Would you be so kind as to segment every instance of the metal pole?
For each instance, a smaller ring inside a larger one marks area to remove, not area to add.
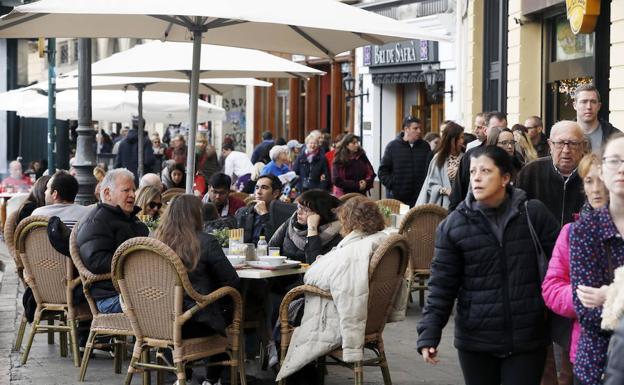
[[[186,194],[192,194],[193,192],[195,161],[195,152],[194,150],[197,126],[197,115],[199,91],[199,72],[201,53],[201,44],[202,30],[198,25],[193,31],[193,51],[192,68],[190,86],[190,105],[189,118],[190,124],[188,140],[187,157],[186,184]]]
[[[56,38],[49,38],[48,41],[47,53],[48,67],[48,123],[47,121],[48,136],[47,140],[48,146],[48,151],[47,155],[48,163],[48,171],[49,175],[53,175],[56,170],[55,154],[56,132],[56,128],[55,124],[56,120],[56,112],[55,107],[56,95],[56,81],[55,58],[56,52],[55,48],[56,42]]]
[[[146,86],[142,84],[136,84],[134,85],[138,92],[138,168],[137,166],[138,179],[141,179],[144,173],[144,132],[143,109],[143,92]]]
[[[79,191],[76,198],[76,202],[83,205],[88,205],[95,202],[94,192],[96,183],[96,179],[93,175],[93,169],[96,163],[95,148],[95,134],[92,124],[92,95],[91,72],[91,39],[87,38],[80,38],[78,44],[79,55],[78,72],[78,118],[76,158],[75,162],[73,166],[76,170],[76,177],[79,183]]]

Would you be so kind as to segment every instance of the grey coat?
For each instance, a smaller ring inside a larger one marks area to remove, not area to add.
[[[426,204],[436,204],[448,209],[450,203],[449,196],[440,194],[440,190],[444,187],[450,190],[452,186],[448,176],[448,159],[446,160],[441,168],[437,166],[437,160],[438,154],[433,156],[433,157],[429,165],[427,175],[421,189],[420,193],[416,202],[416,206]]]

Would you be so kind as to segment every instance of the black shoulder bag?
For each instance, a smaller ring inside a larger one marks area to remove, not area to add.
[[[545,321],[547,324],[547,329],[553,342],[568,350],[571,342],[572,320],[558,315],[546,308],[545,313]],[[548,262],[549,260],[545,253],[532,223],[527,200],[525,203],[525,208],[529,230],[536,253],[538,272],[540,280],[540,284],[544,280],[548,267]]]

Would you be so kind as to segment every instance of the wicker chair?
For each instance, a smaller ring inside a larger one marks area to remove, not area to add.
[[[348,193],[341,196],[339,198],[343,203],[347,201],[352,198],[360,196],[365,196],[361,194],[356,192],[351,192],[353,193]]]
[[[180,385],[186,385],[185,367],[187,363],[226,352],[230,358],[217,364],[231,366],[231,384],[238,384],[238,376],[240,372],[241,383],[245,384],[244,361],[241,349],[241,336],[242,300],[238,291],[230,287],[220,288],[208,295],[201,295],[194,290],[188,278],[187,271],[181,260],[172,249],[156,239],[143,237],[127,240],[117,250],[112,260],[113,282],[120,290],[124,304],[124,310],[130,321],[136,340],[125,384],[129,385],[135,372],[151,369],[169,370],[177,373],[177,377]],[[227,338],[218,334],[207,337],[182,339],[182,326],[198,311],[219,299],[228,296],[232,299],[234,309],[232,323],[226,328]],[[141,362],[140,358],[148,347],[159,349],[169,349],[173,350],[174,366]],[[183,299],[185,294],[194,300],[195,304],[191,309],[183,311]]]
[[[18,212],[13,212],[8,217],[4,225],[4,239],[8,250],[15,263],[17,274],[25,289],[27,286],[24,281],[23,272],[23,265],[19,257],[19,254],[15,248],[15,231],[17,227]],[[13,349],[13,351],[20,351],[27,324],[26,314],[22,313],[21,319]]]
[[[165,205],[169,203],[173,198],[179,195],[185,194],[185,189],[181,188],[170,188],[163,192],[161,199],[163,204]]]
[[[73,290],[81,280],[75,276],[74,265],[70,259],[56,251],[49,242],[47,232],[48,218],[44,216],[31,216],[21,221],[16,230],[16,247],[19,253],[24,269],[24,281],[32,290],[37,306],[28,342],[22,356],[21,363],[26,364],[35,334],[39,333],[60,332],[61,344],[61,356],[66,356],[67,352],[66,342],[69,331],[70,342],[74,365],[79,367],[79,356],[76,321],[91,319],[91,313],[86,305],[76,306],[73,302]],[[59,325],[49,322],[47,326],[41,324],[42,317],[45,312],[59,320]]]
[[[400,206],[402,203],[401,201],[394,199],[382,199],[374,202],[379,206],[384,206],[390,209],[393,214],[399,214],[400,212]]]
[[[230,192],[229,196],[239,199],[244,202],[250,195],[246,193],[242,192],[232,191],[234,192]]]
[[[387,319],[391,313],[394,300],[405,274],[409,259],[409,247],[405,238],[401,235],[396,234],[390,236],[380,245],[371,258],[369,269],[369,292],[367,322],[366,323],[364,347],[371,350],[375,353],[376,357],[353,363],[346,363],[340,359],[342,351],[339,349],[318,360],[319,366],[330,365],[338,365],[347,367],[354,370],[355,384],[360,385],[364,384],[363,375],[363,366],[377,366],[381,369],[385,385],[392,384],[384,347],[382,335]],[[280,306],[281,346],[281,361],[285,358],[294,328],[288,321],[288,306],[296,298],[304,294],[315,295],[331,299],[331,294],[311,285],[302,285],[293,289],[286,294]],[[279,385],[283,385],[283,379]],[[328,362],[325,357],[330,358]]]
[[[447,210],[440,206],[432,204],[418,206],[411,209],[405,216],[399,228],[399,233],[403,235],[407,238],[410,248],[410,264],[408,268],[408,278],[410,285],[410,299],[411,297],[411,291],[419,291],[419,303],[421,307],[424,305],[424,297],[427,286],[427,280],[430,275],[430,267],[434,252],[436,230],[438,225],[448,214]]]
[[[77,270],[83,286],[83,290],[93,317],[87,342],[85,346],[85,350],[80,367],[79,378],[80,382],[84,381],[91,353],[94,346],[95,337],[103,335],[115,337],[119,337],[114,344],[114,365],[115,373],[121,373],[121,368],[122,358],[125,352],[126,336],[134,336],[128,318],[122,313],[116,313],[106,314],[100,313],[93,298],[90,293],[90,288],[93,283],[102,281],[111,280],[111,274],[92,274],[85,266],[80,255],[79,248],[77,242],[77,235],[79,227],[79,222],[72,229],[70,240],[70,252],[72,260]]]

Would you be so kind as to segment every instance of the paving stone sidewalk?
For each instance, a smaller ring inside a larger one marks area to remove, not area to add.
[[[0,385],[58,385],[79,384],[77,380],[78,369],[73,366],[71,357],[62,358],[59,354],[58,337],[55,345],[48,345],[45,335],[37,335],[27,363],[20,367],[19,354],[11,351],[22,309],[21,300],[21,290],[13,263],[4,244],[0,240],[0,260],[5,266],[4,274],[0,273],[0,352]],[[415,349],[416,334],[416,324],[420,316],[420,309],[417,303],[410,304],[407,319],[402,322],[387,325],[384,335],[385,343],[393,384],[398,385],[461,385],[463,381],[455,350],[452,345],[453,325],[452,318],[445,330],[440,348],[442,362],[435,367],[424,364]],[[114,374],[112,360],[105,352],[99,352],[89,365],[86,384],[118,385],[123,383],[125,367],[122,374]],[[348,369],[331,366],[325,384],[330,385],[353,384],[353,379]],[[380,372],[377,368],[366,368],[364,374],[365,384],[384,384]],[[269,373],[260,371],[254,364],[248,366],[248,373],[264,379],[249,385],[266,384],[274,384]],[[141,384],[140,376],[135,376],[133,384]]]

